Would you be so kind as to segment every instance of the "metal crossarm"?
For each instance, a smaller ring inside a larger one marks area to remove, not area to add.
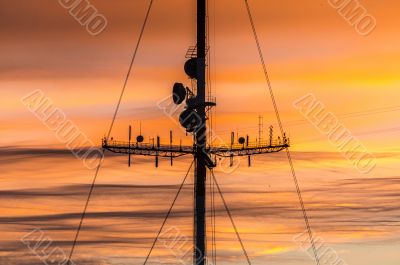
[[[215,155],[223,157],[242,156],[246,156],[260,154],[265,154],[270,153],[279,152],[289,147],[289,143],[281,143],[283,144],[269,145],[261,145],[263,144],[257,145],[258,144],[246,146],[240,145],[235,144],[234,146],[230,147],[211,147],[209,151],[209,153]]]
[[[147,143],[139,143],[133,144],[128,142],[116,141],[107,141],[103,140],[102,147],[105,149],[114,153],[130,154],[135,155],[152,156],[167,157],[171,157],[175,158],[189,154],[194,154],[194,146],[169,145],[160,145],[158,146],[153,144]]]
[[[103,140],[103,148],[114,153],[118,153],[127,154],[149,156],[172,157],[174,158],[196,153],[196,146],[169,145],[157,145],[149,143],[140,143],[132,144],[128,142],[116,141],[109,141]],[[271,143],[250,143],[247,145],[235,144],[231,146],[211,146],[206,149],[206,153],[223,157],[242,156],[279,152],[290,146],[288,141],[280,142],[275,141]]]

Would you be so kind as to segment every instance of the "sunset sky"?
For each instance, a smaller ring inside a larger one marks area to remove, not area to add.
[[[358,1],[376,20],[376,28],[368,35],[362,36],[325,0],[279,1],[249,0],[285,131],[290,137],[294,163],[314,233],[348,265],[398,265],[400,260],[399,144],[400,80],[399,70],[400,53],[399,17],[400,3],[394,0],[377,1],[363,0]],[[149,1],[145,0],[89,0],[109,23],[101,34],[93,36],[56,0],[0,0],[0,83],[3,93],[0,99],[0,234],[0,265],[45,264],[19,240],[34,229],[39,229],[53,240],[52,244],[68,254],[94,173],[70,152],[65,143],[24,105],[23,98],[37,89],[95,144],[99,145],[108,131]],[[152,158],[134,157],[134,167],[127,168],[127,157],[106,154],[74,257],[77,264],[115,265],[142,264],[172,199],[191,162],[191,157],[178,158],[172,168],[165,159],[156,170]],[[196,44],[196,1],[180,0],[155,0],[137,57],[111,135],[116,139],[127,141],[127,127],[132,124],[135,137],[139,132],[140,123],[146,141],[158,135],[167,143],[169,131],[173,129],[175,144],[181,139],[189,145],[191,139],[176,122],[179,112],[169,117],[159,106],[159,102],[168,102],[174,82],[191,83],[183,70],[187,48]],[[242,161],[237,169],[228,174],[219,168],[216,173],[253,264],[316,264],[293,238],[304,231],[305,227],[286,156],[280,153],[254,157],[251,169]],[[210,82],[213,97],[217,98],[213,128],[213,134],[228,142],[232,131],[255,140],[258,135],[258,116],[263,115],[265,139],[270,125],[279,131],[243,0],[209,0]],[[311,93],[376,159],[376,166],[366,174],[359,171],[343,154],[343,150],[336,146],[295,108],[294,102]],[[217,196],[217,251],[219,264],[246,264],[220,199]],[[179,198],[166,228],[176,228],[189,239],[184,248],[191,249],[192,193],[193,173]],[[161,240],[148,264],[177,264],[176,251],[167,249]],[[188,254],[185,264],[190,264]]]

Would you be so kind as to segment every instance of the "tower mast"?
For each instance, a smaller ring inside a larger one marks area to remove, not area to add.
[[[194,192],[195,196],[194,201],[195,205],[194,214],[194,233],[195,237],[194,256],[194,265],[204,265],[205,263],[206,252],[205,239],[205,219],[206,187],[206,150],[207,136],[206,132],[205,95],[206,83],[205,85],[206,62],[206,0],[197,0],[197,97],[198,103],[197,112],[201,121],[201,125],[196,132],[196,166]]]
[[[157,139],[157,145],[150,142],[145,144],[143,135],[137,136],[135,145],[131,143],[130,128],[128,142],[109,140],[105,137],[102,141],[102,147],[105,149],[115,153],[128,154],[128,165],[131,164],[130,156],[150,156],[155,157],[155,163],[157,168],[159,164],[159,157],[170,158],[172,167],[172,159],[187,155],[194,155],[195,162],[194,205],[193,227],[194,233],[193,260],[193,265],[205,265],[207,257],[206,244],[206,178],[207,168],[211,169],[217,167],[216,155],[223,161],[218,164],[223,165],[225,159],[232,160],[233,157],[248,156],[250,162],[250,156],[258,154],[265,154],[279,152],[289,147],[289,140],[284,135],[283,142],[277,141],[272,141],[272,134],[270,134],[270,143],[262,143],[260,140],[255,143],[250,143],[248,138],[242,137],[238,138],[238,143],[234,143],[234,138],[230,146],[223,145],[207,145],[206,108],[210,108],[216,106],[215,102],[206,102],[206,55],[207,51],[206,28],[206,0],[197,0],[197,47],[190,47],[186,56],[189,60],[185,64],[184,68],[187,75],[192,79],[196,79],[197,83],[197,94],[181,83],[174,83],[172,99],[176,106],[186,102],[185,109],[179,117],[180,124],[185,128],[187,132],[194,135],[194,142],[191,146],[172,145],[172,134],[170,131],[170,140],[168,145],[161,144],[159,136]],[[146,263],[158,238],[158,234],[148,255],[145,262]],[[163,229],[165,221],[159,230]],[[233,166],[232,162],[229,166]]]

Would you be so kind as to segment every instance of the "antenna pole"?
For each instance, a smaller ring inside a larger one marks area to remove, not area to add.
[[[194,256],[193,263],[196,265],[205,265],[206,250],[205,241],[205,219],[206,173],[206,165],[205,154],[207,138],[206,140],[206,130],[205,97],[205,92],[206,86],[205,82],[206,64],[205,60],[206,56],[206,0],[197,0],[197,99],[198,103],[197,112],[202,123],[196,131],[196,159],[195,180],[194,191],[195,197],[194,202],[195,206],[194,215],[194,233],[195,237]]]
[[[128,134],[129,145],[129,149],[130,149],[131,145],[131,138],[132,132],[131,125],[129,125],[129,130],[128,132],[129,136]],[[131,164],[131,154],[130,150],[129,151],[128,158],[128,165],[130,168]]]
[[[259,118],[259,144],[261,144],[263,140],[262,137],[263,139],[263,116],[260,115]]]

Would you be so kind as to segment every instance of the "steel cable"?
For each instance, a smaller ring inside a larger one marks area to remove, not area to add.
[[[269,91],[273,105],[276,116],[282,136],[284,135],[284,132],[278,108],[275,99],[272,87],[266,65],[257,33],[254,21],[251,10],[249,5],[248,0],[244,0],[245,2],[247,11],[252,29],[257,47],[260,59],[263,69]],[[320,264],[318,253],[315,244],[305,205],[302,196],[301,191],[294,168],[292,160],[289,149],[286,147],[286,152],[291,170],[292,176],[295,184],[296,190],[301,207],[307,230],[312,247],[314,256],[317,264]]]
[[[145,28],[147,24],[150,13],[154,0],[151,0],[146,14],[144,22],[142,26],[136,46],[132,57],[126,77],[124,82],[123,87],[118,100],[114,113],[107,135],[106,139],[109,139],[113,128],[116,117],[118,113],[123,96],[125,92],[126,88],[131,72],[138,51],[143,35]],[[86,215],[88,206],[94,189],[98,174],[102,164],[104,158],[104,154],[105,150],[102,147],[101,154],[101,159],[96,169],[92,183],[86,201],[85,205],[75,236],[70,252],[67,264],[70,265],[79,236],[81,230],[83,225],[83,221]]]

